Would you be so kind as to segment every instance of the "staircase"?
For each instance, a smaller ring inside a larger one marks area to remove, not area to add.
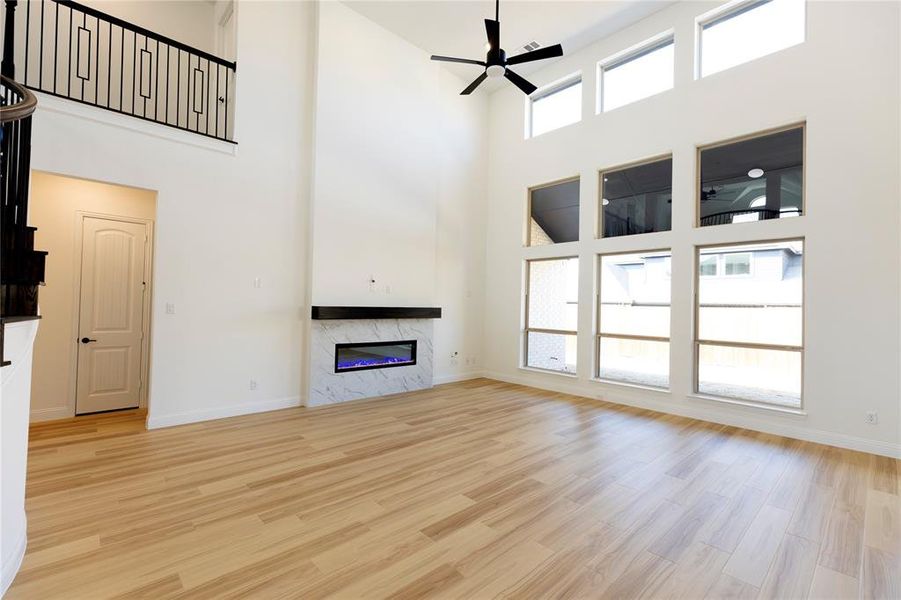
[[[0,366],[11,364],[2,357],[6,323],[38,318],[38,287],[44,283],[46,252],[33,249],[35,228],[27,225],[30,170],[32,116],[37,104],[34,94],[14,81],[13,40],[14,29],[11,12],[7,12],[0,84],[0,196],[0,298]]]

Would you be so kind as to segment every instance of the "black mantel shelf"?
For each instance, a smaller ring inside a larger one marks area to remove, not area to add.
[[[441,307],[390,307],[368,306],[312,306],[311,317],[315,320],[356,319],[434,319],[441,318]]]

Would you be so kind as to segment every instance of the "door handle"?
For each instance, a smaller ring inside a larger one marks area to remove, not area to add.
[[[96,339],[92,339],[87,337],[84,337],[80,340],[82,344],[86,344],[91,342],[95,342],[97,341]]]

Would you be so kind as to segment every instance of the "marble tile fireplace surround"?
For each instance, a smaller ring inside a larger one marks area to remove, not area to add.
[[[428,388],[432,387],[433,369],[433,319],[440,318],[441,309],[424,307],[355,307],[313,306],[312,311],[309,390],[307,405],[317,406]]]

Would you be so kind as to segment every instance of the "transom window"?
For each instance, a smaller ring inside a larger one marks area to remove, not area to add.
[[[582,116],[582,84],[581,75],[576,75],[546,89],[535,92],[529,98],[529,117],[527,137],[534,137],[576,122],[580,121]]]
[[[527,246],[538,246],[577,241],[579,237],[579,216],[580,182],[579,178],[575,178],[533,188],[529,192],[529,219],[527,237]]]
[[[699,59],[698,76],[704,77],[801,43],[805,40],[805,0],[751,0],[732,4],[724,10],[717,10],[706,18],[699,20]]]
[[[668,157],[625,167],[607,170],[601,173],[600,188],[600,236],[604,238],[671,230],[672,198],[672,159]]]
[[[627,51],[599,63],[599,83],[600,87],[598,112],[608,111],[659,93],[671,89],[674,82],[674,39],[671,33],[655,38]]]
[[[700,226],[726,225],[800,216],[804,210],[804,125],[799,125],[787,129],[705,147],[699,149],[700,175],[700,187],[698,194]]]

